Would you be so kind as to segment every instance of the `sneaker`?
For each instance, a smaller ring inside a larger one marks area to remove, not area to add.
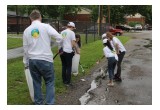
[[[71,83],[64,84],[68,87],[73,87],[73,84],[72,83]]]
[[[114,85],[114,83],[108,83],[107,85],[111,87],[115,86]]]
[[[122,79],[120,78],[116,78],[115,81],[120,82],[122,82]]]

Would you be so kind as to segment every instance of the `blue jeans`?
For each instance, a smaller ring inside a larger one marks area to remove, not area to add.
[[[112,80],[113,80],[114,76],[114,71],[117,61],[115,58],[116,57],[108,57],[108,67],[109,79]]]
[[[55,93],[54,86],[54,74],[53,63],[47,61],[41,60],[30,59],[29,62],[29,67],[30,71],[33,81],[34,92],[34,96],[35,104],[37,105],[41,105],[43,104],[42,89],[41,91],[42,81],[42,76],[45,82],[46,88],[46,103],[44,104],[50,105],[54,104],[55,97],[54,94]]]

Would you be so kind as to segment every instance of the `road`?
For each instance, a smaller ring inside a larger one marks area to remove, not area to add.
[[[123,80],[122,83],[116,83],[115,81],[115,87],[107,87],[106,85],[107,81],[102,81],[102,85],[101,86],[94,90],[94,98],[87,103],[88,104],[100,105],[101,104],[107,105],[109,104],[113,105],[117,104],[132,105],[151,105],[152,103],[152,32],[150,31],[144,31],[141,33],[128,34],[128,36],[131,36],[132,38],[125,46],[127,50],[127,52],[123,61],[122,68],[122,76]]]
[[[90,74],[84,77],[85,81],[78,80],[78,81],[74,83],[74,88],[69,88],[67,93],[63,94],[64,95],[57,96],[57,99],[56,104],[62,104],[75,105],[79,104],[94,105],[151,105],[152,103],[152,31],[141,31],[143,32],[130,33],[126,33],[126,37],[127,36],[131,37],[131,40],[128,41],[125,46],[127,51],[122,64],[122,81],[121,83],[115,82],[115,86],[113,87],[108,87],[107,84],[108,80],[108,76],[104,79],[102,76],[103,71],[105,71],[107,64],[105,59],[99,64],[92,69]]]

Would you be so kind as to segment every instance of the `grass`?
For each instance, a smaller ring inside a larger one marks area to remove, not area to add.
[[[7,38],[7,50],[10,49],[17,48],[18,47],[22,47],[23,43],[23,39],[21,38]]]
[[[24,35],[20,33],[21,34],[7,34],[7,37],[22,37]]]
[[[97,34],[96,33],[94,37],[94,34],[88,34],[87,37],[87,43],[86,42],[86,34],[80,34],[81,38],[81,42],[83,46],[84,45],[90,43],[100,39],[100,36],[99,38]]]
[[[12,37],[16,37],[17,34],[7,34],[8,38],[7,39],[7,50],[15,48],[22,47],[23,43],[22,45],[23,42],[23,39],[21,38],[10,38]],[[92,34],[88,34],[87,37],[87,44],[95,41],[96,40],[100,39],[99,38],[96,34],[94,39],[94,35]],[[82,45],[85,45],[86,43],[86,35],[84,34],[79,34],[81,35],[81,39]],[[21,36],[22,36],[22,34],[18,35]],[[52,39],[52,40],[56,41],[53,39]]]
[[[9,105],[22,105],[32,104],[29,94],[29,93],[25,77],[23,64],[22,61],[22,57],[14,59],[12,59],[7,61],[7,100],[8,98],[7,103]],[[95,65],[97,60],[100,59],[103,54],[102,47],[103,49],[102,41],[100,40],[98,40],[96,41],[87,45],[84,45],[81,49],[81,63],[83,66],[86,72],[86,74],[90,73],[90,69]],[[61,62],[59,56],[56,56],[58,57],[54,60],[55,78],[56,76],[55,81],[56,96],[57,96],[67,91],[67,88],[63,85],[61,75]],[[72,77],[73,82],[75,81],[84,75],[84,74],[81,73],[81,69],[79,68],[80,73],[79,74],[77,77]],[[129,40],[129,37],[123,37],[121,36],[119,37],[123,44]],[[54,55],[57,51],[57,48],[53,48]],[[44,89],[43,90],[44,92]]]

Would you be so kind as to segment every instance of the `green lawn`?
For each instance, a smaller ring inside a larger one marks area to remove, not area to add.
[[[32,104],[32,102],[31,102],[25,77],[23,64],[22,61],[22,57],[18,58],[10,60],[7,61],[7,104],[12,105],[28,104]],[[90,73],[90,69],[95,65],[97,60],[101,58],[103,54],[102,47],[103,49],[102,41],[100,40],[98,40],[96,41],[83,46],[81,49],[81,59],[80,61],[84,68],[86,72],[86,74]],[[55,74],[55,82],[56,96],[67,91],[67,90],[63,84],[62,82],[61,73],[61,62],[59,57],[58,55],[54,62]],[[78,76],[76,77],[72,77],[73,81],[73,82],[83,76],[84,74],[81,73],[81,69],[79,67],[80,72]],[[129,37],[119,36],[120,40],[124,43],[128,41],[126,40],[129,40]],[[57,51],[57,49],[53,48],[54,53],[58,52]]]
[[[13,38],[9,37],[8,39],[7,37],[7,50],[10,49],[17,48],[18,47],[22,47],[23,44],[22,43],[23,39],[22,41],[22,38]],[[98,40],[99,38],[96,34],[94,39],[94,35],[92,34],[88,34],[87,39],[87,43],[90,43],[95,41],[93,40]],[[82,45],[85,45],[86,43],[86,35],[85,34],[81,34],[81,39]],[[17,36],[13,34],[12,34],[8,34],[8,36]]]
[[[7,50],[10,49],[17,48],[18,47],[22,47],[23,43],[21,42],[23,42],[22,38],[7,38]]]

